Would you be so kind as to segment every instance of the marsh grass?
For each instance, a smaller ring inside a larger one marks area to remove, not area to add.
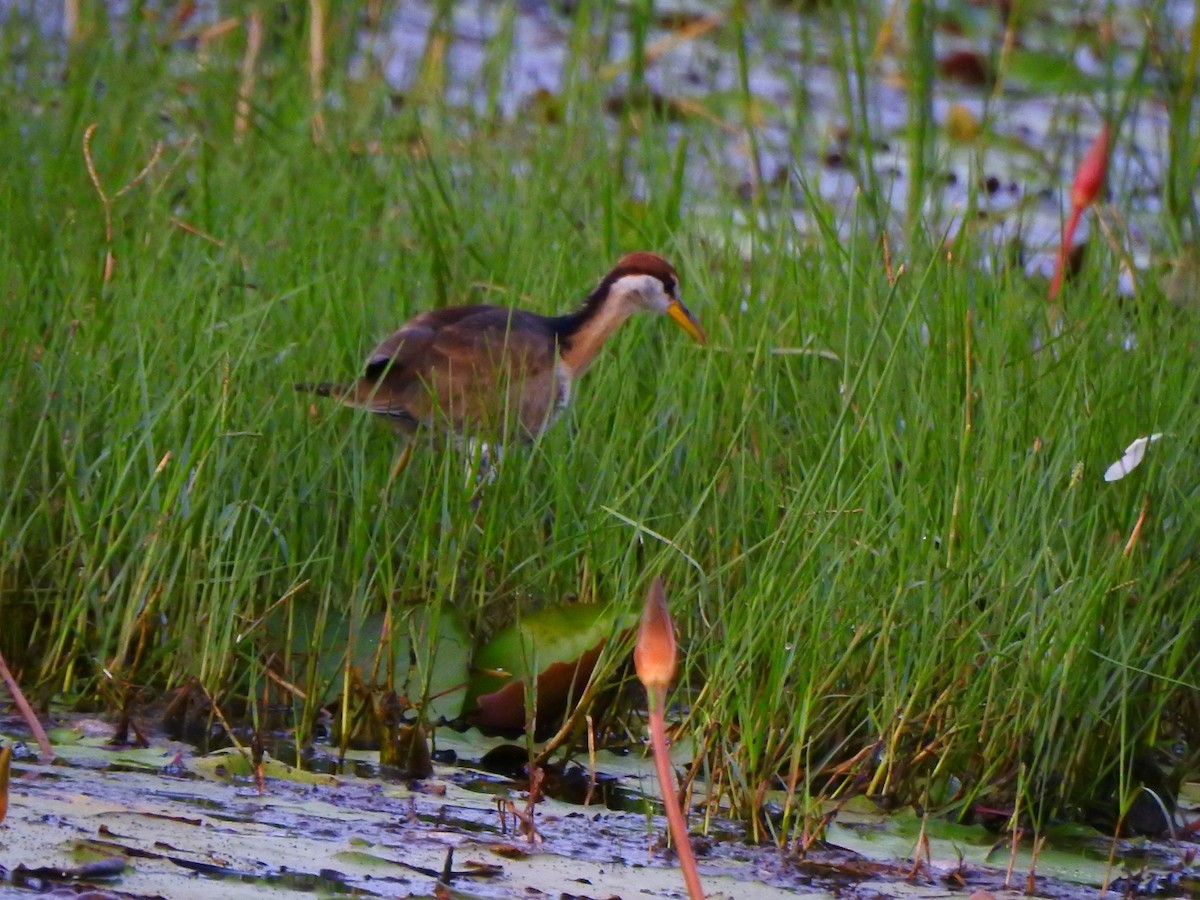
[[[397,101],[376,74],[351,82],[345,57],[330,55],[322,144],[313,145],[303,36],[294,22],[269,20],[248,134],[233,129],[244,34],[173,47],[154,22],[138,20],[64,50],[30,25],[4,39],[16,76],[0,85],[0,284],[7,312],[0,342],[4,402],[0,446],[0,647],[35,697],[112,710],[142,687],[169,688],[197,678],[211,696],[264,715],[265,660],[288,651],[287,627],[301,603],[324,625],[347,618],[351,643],[366,615],[385,611],[395,634],[415,637],[417,667],[429,665],[429,616],[458,615],[478,641],[535,608],[579,597],[627,606],[627,627],[653,574],[664,572],[685,655],[675,699],[685,705],[711,798],[782,841],[812,829],[820,811],[809,799],[866,792],[882,801],[964,813],[981,801],[1033,822],[1136,796],[1135,762],[1197,736],[1197,514],[1195,314],[1165,304],[1149,277],[1134,302],[1114,297],[1115,263],[1102,251],[1066,293],[1064,319],[1048,320],[1041,286],[996,262],[971,228],[948,248],[918,221],[891,250],[890,272],[877,233],[888,199],[869,176],[855,202],[835,210],[796,172],[815,231],[793,233],[787,198],[763,191],[752,202],[779,205],[768,229],[733,223],[746,204],[732,188],[707,198],[725,217],[691,217],[682,172],[686,153],[704,151],[715,125],[698,118],[679,126],[630,110],[616,151],[584,17],[602,15],[584,3],[568,46],[572,76],[556,122],[498,116],[502,59],[489,60],[486,114],[477,117],[442,102],[448,88],[438,45],[454,4],[443,4],[414,94]],[[396,440],[368,416],[296,395],[292,383],[349,376],[378,337],[429,305],[486,300],[557,312],[576,304],[621,251],[663,251],[683,272],[685,297],[713,338],[701,351],[663,321],[633,319],[582,380],[570,415],[536,443],[508,454],[476,510],[460,456],[420,446],[406,472],[387,485]],[[114,201],[111,249],[80,141],[92,122],[94,162],[104,185],[128,183],[162,140],[163,156],[144,180]],[[865,40],[840,32],[848,122],[869,124],[850,84],[868,77]],[[1139,470],[1111,485],[1099,476],[1130,440],[1164,431]],[[325,692],[310,658],[286,699],[304,730]],[[330,17],[330,45],[351,53],[352,15]],[[931,159],[929,123],[916,123],[911,153]],[[744,7],[733,48],[745,79]],[[613,645],[604,672],[615,673],[627,647]],[[348,713],[354,678],[342,670]]]

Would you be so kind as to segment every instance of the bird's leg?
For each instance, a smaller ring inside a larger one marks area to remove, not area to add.
[[[477,479],[481,484],[489,484],[493,482],[497,474],[498,468],[502,458],[502,448],[498,445],[493,446],[485,442],[481,444],[480,467]]]
[[[469,488],[474,487],[471,503],[473,509],[478,507],[484,487],[493,482],[502,456],[502,447],[470,437],[463,446],[467,453],[465,486]]]
[[[496,478],[496,467],[500,462],[502,455],[501,446],[494,446],[485,441],[474,438],[469,438],[464,445],[467,454],[466,477],[466,484],[469,488],[473,480],[476,487],[491,483]]]

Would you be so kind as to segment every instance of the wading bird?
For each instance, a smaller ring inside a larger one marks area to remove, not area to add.
[[[486,305],[452,306],[417,315],[380,343],[367,358],[363,375],[351,383],[296,384],[297,390],[312,392],[387,418],[403,434],[411,436],[422,429],[497,445],[534,437],[546,429],[569,404],[574,381],[585,371],[605,342],[630,315],[642,309],[669,316],[699,344],[707,341],[702,328],[680,300],[678,274],[665,259],[647,251],[624,255],[575,312],[550,317],[519,309]],[[407,462],[411,441],[393,468],[393,478]]]

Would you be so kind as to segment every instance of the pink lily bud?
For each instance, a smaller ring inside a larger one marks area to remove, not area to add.
[[[1107,122],[1102,127],[1079,165],[1073,182],[1070,196],[1072,209],[1063,230],[1062,239],[1054,273],[1047,298],[1052,301],[1056,299],[1062,284],[1074,234],[1083,210],[1095,202],[1105,183],[1108,167],[1110,130]]]
[[[1081,209],[1091,205],[1097,198],[1104,185],[1107,176],[1109,152],[1109,126],[1105,124],[1095,138],[1087,153],[1079,164],[1073,183],[1071,193],[1071,203],[1074,208]]]
[[[668,609],[661,577],[656,577],[647,596],[640,623],[637,643],[634,652],[634,662],[638,677],[648,690],[655,688],[667,689],[674,677],[676,668],[676,645],[673,622]]]

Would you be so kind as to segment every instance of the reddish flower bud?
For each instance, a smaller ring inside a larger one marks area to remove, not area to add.
[[[638,637],[634,652],[634,662],[638,677],[647,689],[668,687],[674,678],[676,667],[676,645],[673,622],[668,609],[661,577],[656,577],[649,591],[640,622]]]
[[[1079,165],[1071,189],[1071,212],[1065,224],[1054,274],[1048,293],[1048,299],[1052,301],[1056,299],[1064,279],[1076,228],[1083,210],[1095,202],[1103,187],[1107,176],[1109,149],[1109,126],[1104,124]]]
[[[1071,192],[1071,203],[1074,208],[1081,209],[1091,205],[1097,198],[1104,185],[1107,175],[1109,151],[1109,128],[1106,123],[1097,135],[1087,153],[1081,161],[1076,173]]]

